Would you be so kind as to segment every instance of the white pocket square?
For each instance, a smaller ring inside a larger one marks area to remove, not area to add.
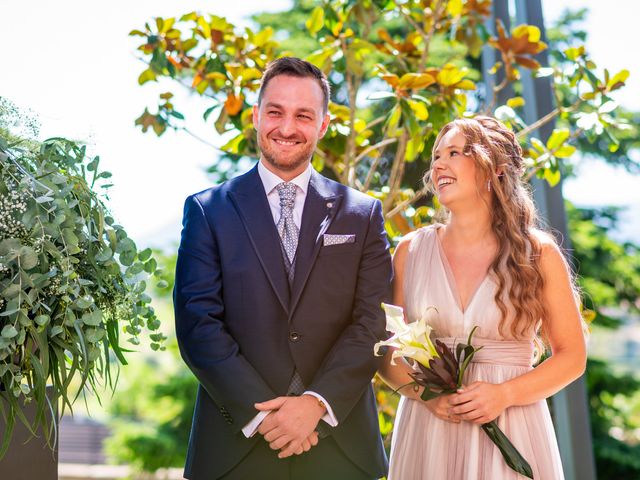
[[[356,234],[323,234],[323,245],[326,246],[339,245],[344,244],[355,243],[356,239]]]

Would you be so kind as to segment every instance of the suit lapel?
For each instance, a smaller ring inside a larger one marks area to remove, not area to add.
[[[228,193],[239,214],[251,243],[258,257],[262,267],[276,295],[284,310],[288,313],[290,299],[288,282],[283,262],[281,250],[281,243],[263,186],[256,167],[237,180],[236,186]]]
[[[332,190],[328,182],[319,174],[313,171],[310,181],[302,217],[302,222],[296,254],[295,273],[291,295],[291,301],[289,311],[289,316],[293,314],[305,286],[322,244],[322,236],[329,226],[341,201],[341,195]]]

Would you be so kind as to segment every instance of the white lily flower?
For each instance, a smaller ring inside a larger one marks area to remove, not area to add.
[[[395,366],[395,359],[399,357],[411,358],[423,365],[428,366],[429,360],[438,356],[434,346],[430,338],[432,328],[427,324],[426,315],[414,322],[407,324],[404,320],[404,315],[402,307],[383,303],[382,306],[386,315],[386,329],[393,334],[388,340],[379,342],[374,346],[374,351],[375,355],[379,355],[379,349],[383,346],[393,347],[395,349],[392,355],[391,364]],[[430,313],[431,308],[427,310],[426,314]]]

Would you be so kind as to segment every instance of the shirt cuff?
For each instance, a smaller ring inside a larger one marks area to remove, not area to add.
[[[322,420],[332,427],[336,427],[338,424],[338,422],[329,403],[319,394],[315,392],[311,391],[306,391],[302,394],[310,395],[315,397],[322,402],[325,406],[327,411],[321,419]]]
[[[255,435],[260,425],[264,419],[271,411],[261,411],[251,420],[243,427],[242,431],[246,438],[250,438]]]

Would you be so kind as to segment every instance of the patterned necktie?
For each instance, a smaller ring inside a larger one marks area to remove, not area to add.
[[[276,186],[280,199],[281,214],[277,225],[277,229],[281,240],[283,249],[286,255],[285,261],[291,282],[292,277],[294,261],[298,242],[299,230],[294,221],[293,216],[293,212],[296,194],[296,185],[292,183],[288,183],[282,182]]]
[[[290,287],[293,283],[295,266],[294,261],[298,242],[299,230],[294,221],[293,216],[293,212],[296,194],[296,184],[288,183],[283,182],[276,186],[280,199],[281,215],[277,225],[277,228],[281,241],[288,278]],[[303,381],[297,369],[295,368],[286,394],[290,396],[298,396],[303,394],[306,389]],[[328,435],[328,429],[321,420],[317,426],[317,430],[321,439]]]

